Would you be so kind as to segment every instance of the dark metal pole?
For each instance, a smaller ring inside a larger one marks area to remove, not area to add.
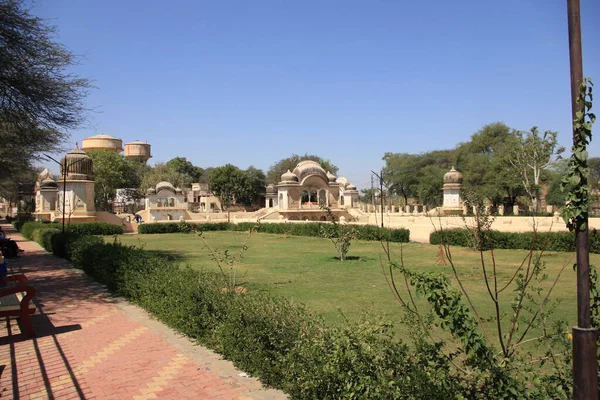
[[[383,180],[383,170],[381,170],[381,175],[379,176],[380,182],[380,196],[381,216],[381,226],[383,229],[384,225],[384,209]]]
[[[597,330],[591,327],[590,310],[589,242],[588,231],[588,216],[586,211],[583,217],[583,228],[576,227],[577,285],[577,327],[573,327],[573,398],[577,400],[598,400],[598,383],[596,350],[597,344]],[[579,0],[567,0],[569,40],[570,69],[572,107],[572,121],[576,119],[577,112],[585,110],[582,102],[577,102],[581,83],[583,79],[580,19],[580,5]],[[573,133],[573,142],[575,146],[581,140],[574,128]],[[581,185],[587,185],[587,179],[581,181]]]

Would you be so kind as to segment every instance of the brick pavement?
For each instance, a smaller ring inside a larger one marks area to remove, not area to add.
[[[287,398],[282,392],[263,388],[256,379],[241,376],[231,363],[221,359],[219,355],[193,343],[151,318],[141,309],[109,294],[105,288],[78,270],[70,267],[67,262],[44,251],[37,243],[26,241],[9,225],[3,223],[2,228],[26,251],[15,259],[9,259],[10,265],[26,274],[32,286],[36,288],[35,302],[39,310],[31,317],[37,336],[29,339],[21,333],[16,319],[0,320],[0,399],[30,400],[45,399],[136,399],[241,399],[279,400]]]

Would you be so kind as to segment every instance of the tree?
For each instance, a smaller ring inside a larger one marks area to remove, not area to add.
[[[154,167],[147,171],[144,175],[141,182],[140,188],[144,193],[149,188],[153,188],[158,183],[164,181],[171,183],[174,187],[185,188],[191,186],[192,180],[189,176],[175,171],[164,163],[157,163]]]
[[[124,156],[115,152],[107,150],[92,150],[87,153],[93,161],[95,188],[95,205],[97,210],[101,211],[103,210],[107,211],[112,210],[112,203],[115,197],[117,189],[127,189],[138,188],[140,184],[133,162],[129,160]],[[135,193],[133,191],[128,194],[133,198]]]
[[[336,175],[338,171],[338,167],[332,164],[330,160],[321,158],[320,156],[306,154],[302,156],[293,153],[290,157],[282,159],[270,167],[267,173],[267,183],[276,184],[281,180],[281,175],[289,170],[292,171],[300,161],[311,160],[319,163],[324,170]]]
[[[244,204],[249,205],[258,204],[265,191],[266,181],[266,177],[263,171],[254,167],[255,166],[250,166],[244,171],[248,184],[251,189],[251,193],[249,194],[248,198],[244,199]]]
[[[220,201],[222,209],[226,210],[232,205],[238,202],[242,202],[251,197],[252,191],[252,187],[249,181],[246,173],[237,167],[231,164],[227,164],[221,167],[214,168],[211,172],[209,179],[209,186],[211,191]]]
[[[185,175],[189,176],[192,182],[199,182],[204,172],[202,168],[195,166],[189,161],[184,157],[175,157],[166,163],[167,166],[176,172]]]
[[[56,29],[47,25],[45,21],[30,14],[23,0],[2,0],[0,4],[0,82],[0,134],[2,138],[0,149],[0,180],[14,179],[16,173],[29,165],[42,152],[53,152],[59,150],[62,141],[68,136],[66,132],[80,125],[85,119],[85,108],[83,102],[91,85],[89,80],[78,77],[69,71],[76,61],[75,56],[62,45],[55,41]]]
[[[506,152],[510,149],[507,144],[515,139],[513,131],[503,123],[497,122],[483,127],[471,137],[470,141],[459,145],[456,150],[456,158],[455,165],[463,174],[463,185],[464,189],[484,197],[497,206],[508,200],[508,206],[514,205],[516,197],[523,194],[523,189],[520,178],[511,171],[507,162]]]
[[[548,167],[553,161],[555,157],[559,156],[564,151],[564,147],[559,147],[557,140],[557,132],[550,131],[546,131],[541,135],[537,127],[533,127],[530,132],[525,132],[519,131],[515,132],[515,139],[509,145],[510,147],[506,155],[508,163],[512,166],[512,169],[520,178],[524,188],[531,200],[534,213],[538,212],[539,200],[540,184],[542,176],[542,171]]]
[[[385,153],[383,159],[386,164],[384,171],[385,180],[392,192],[404,198],[404,205],[408,204],[408,198],[417,196],[416,190],[419,179],[417,172],[420,155],[401,153]]]

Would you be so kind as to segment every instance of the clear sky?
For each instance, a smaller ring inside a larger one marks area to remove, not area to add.
[[[359,189],[370,185],[370,169],[380,169],[384,152],[418,153],[455,147],[487,123],[502,121],[516,129],[527,130],[533,126],[558,131],[561,144],[571,147],[570,84],[566,0],[237,0],[174,0],[170,1],[138,0],[47,0],[34,3],[32,13],[48,19],[59,28],[59,40],[75,53],[83,55],[76,73],[93,79],[96,87],[86,102],[94,111],[87,126],[72,133],[72,143],[101,132],[121,138],[125,141],[142,140],[152,144],[151,164],[182,155],[203,168],[231,163],[245,169],[250,165],[263,169],[292,154],[312,153],[331,160]],[[595,78],[600,92],[600,1],[581,0],[584,74]],[[591,156],[600,156],[600,137],[590,147]],[[600,95],[595,110],[600,117]]]

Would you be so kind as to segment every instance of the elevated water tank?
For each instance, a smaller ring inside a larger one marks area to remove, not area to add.
[[[107,150],[114,151],[118,153],[123,152],[122,144],[122,140],[105,134],[99,134],[82,140],[81,150],[87,152],[91,150]]]
[[[129,160],[145,163],[151,158],[151,145],[146,142],[139,141],[136,141],[125,144],[124,154]]]

